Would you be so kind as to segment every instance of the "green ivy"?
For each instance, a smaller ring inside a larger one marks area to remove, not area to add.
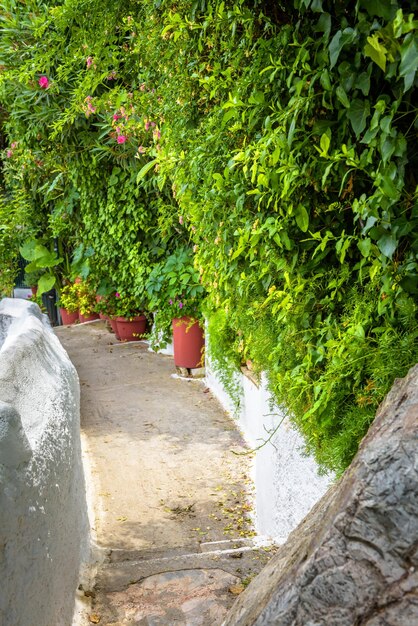
[[[0,230],[0,256],[10,242],[15,251],[27,238],[59,241],[59,257],[71,256],[71,272],[142,300],[169,258],[178,259],[179,275],[192,261],[205,289],[212,358],[229,390],[234,394],[234,371],[249,358],[257,371],[265,370],[274,399],[286,408],[322,467],[340,472],[348,465],[393,379],[402,376],[417,359],[418,229],[416,105],[418,31],[417,2],[296,0],[292,3],[238,0],[121,0],[67,0],[53,2],[0,0],[3,30],[0,42],[0,99],[7,114],[0,119],[7,144],[3,153],[5,197],[1,215],[17,216],[20,229],[15,242],[11,230]],[[184,269],[180,251],[187,249]]]

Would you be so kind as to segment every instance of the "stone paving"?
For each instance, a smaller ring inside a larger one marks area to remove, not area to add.
[[[81,390],[81,426],[92,512],[92,534],[101,562],[91,588],[83,590],[89,604],[83,612],[85,624],[160,626],[220,626],[228,610],[245,586],[271,556],[271,548],[253,548],[251,457],[234,422],[223,410],[201,380],[183,379],[177,376],[172,358],[149,352],[146,342],[118,343],[102,321],[55,329],[79,374]]]

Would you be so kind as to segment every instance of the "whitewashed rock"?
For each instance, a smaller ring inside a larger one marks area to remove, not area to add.
[[[88,524],[79,435],[79,387],[77,373],[38,305],[17,299],[3,299],[0,303],[0,623],[6,626],[67,626],[71,624],[80,565],[88,553]]]

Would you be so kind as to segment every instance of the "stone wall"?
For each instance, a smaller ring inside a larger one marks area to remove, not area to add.
[[[397,381],[379,410],[375,420],[357,455],[339,483],[333,486],[302,522],[261,573],[239,598],[223,626],[411,626],[418,623],[418,366],[414,366],[405,379]]]
[[[0,304],[0,623],[6,626],[67,626],[71,624],[80,565],[88,553],[88,524],[79,435],[79,387],[77,373],[46,319],[36,305],[23,300],[3,299]]]

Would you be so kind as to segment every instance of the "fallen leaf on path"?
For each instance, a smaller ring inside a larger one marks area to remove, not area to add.
[[[236,584],[238,585],[233,585],[229,588],[229,592],[233,594],[234,595],[238,595],[242,593],[244,591],[245,587],[243,584]]]
[[[91,614],[93,615],[89,615],[89,620],[91,623],[98,624],[100,622],[101,618],[96,614]]]

